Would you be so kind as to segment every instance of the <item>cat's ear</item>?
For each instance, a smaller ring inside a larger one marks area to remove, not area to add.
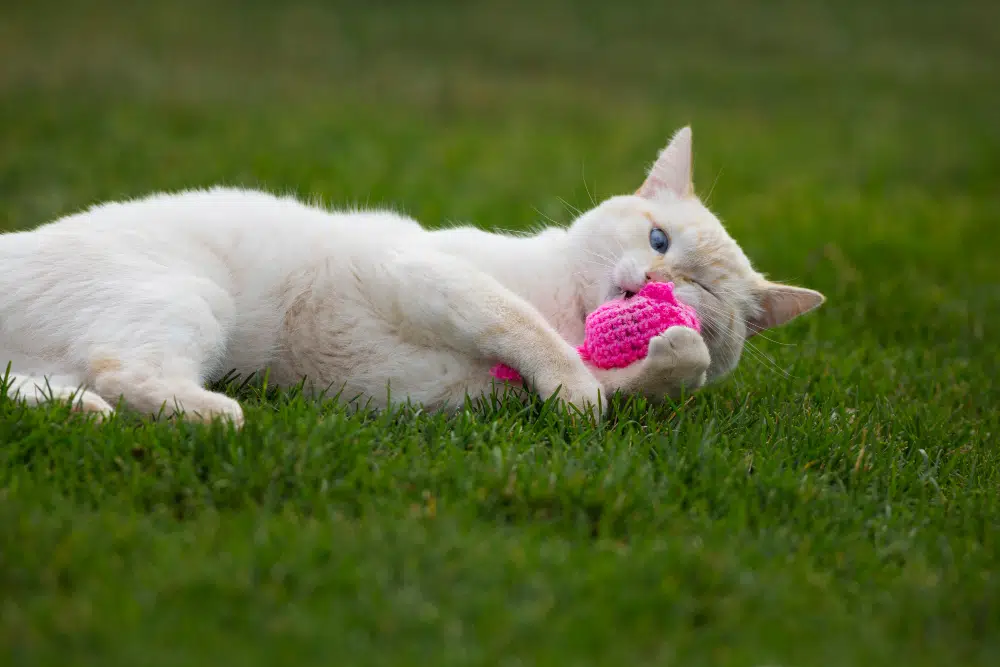
[[[650,199],[663,192],[668,192],[678,197],[688,197],[694,194],[692,179],[692,131],[687,125],[676,132],[669,143],[660,153],[658,158],[651,168],[645,181],[635,194]]]
[[[795,318],[820,306],[825,300],[824,295],[816,291],[804,288],[765,282],[755,291],[759,307],[758,313],[747,320],[747,338],[761,331],[783,325]]]

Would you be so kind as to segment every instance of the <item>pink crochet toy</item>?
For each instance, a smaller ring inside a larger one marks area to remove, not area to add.
[[[700,332],[700,322],[694,308],[679,301],[673,293],[673,283],[648,283],[631,299],[620,298],[607,302],[588,315],[585,322],[585,341],[577,350],[582,359],[601,369],[622,368],[646,357],[650,340],[672,326],[686,326]],[[498,364],[491,369],[491,375],[497,379],[510,382],[521,382],[521,376],[516,370],[503,364]]]

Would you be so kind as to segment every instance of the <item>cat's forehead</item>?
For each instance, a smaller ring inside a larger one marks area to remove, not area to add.
[[[682,232],[693,237],[715,242],[722,239],[730,239],[729,235],[717,217],[698,200],[694,198],[677,198],[667,197],[652,199],[635,196],[627,196],[609,200],[610,208],[615,215],[631,218],[637,221],[644,219],[653,225],[675,232]]]
[[[668,196],[652,199],[634,196],[619,198],[615,205],[619,214],[637,219],[643,219],[683,239],[683,244],[687,251],[712,258],[714,262],[726,264],[732,269],[753,272],[749,260],[718,218],[696,198],[676,198]]]

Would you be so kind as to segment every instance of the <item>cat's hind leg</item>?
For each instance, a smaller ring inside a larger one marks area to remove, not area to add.
[[[16,373],[7,373],[0,378],[6,389],[6,398],[32,406],[38,406],[54,402],[69,402],[73,410],[81,412],[94,413],[101,418],[110,416],[114,411],[113,407],[99,395],[83,386],[76,378],[61,375],[39,376]]]
[[[223,394],[207,390],[190,374],[164,374],[161,369],[151,364],[132,363],[103,370],[94,376],[94,387],[104,396],[122,396],[130,407],[141,412],[158,416],[168,416],[178,415],[188,420],[205,422],[220,418],[230,421],[237,427],[242,426],[244,419],[242,408],[237,401]]]
[[[207,369],[219,354],[217,349],[224,346],[224,339],[213,340],[214,336],[206,333],[206,328],[197,329],[174,325],[171,332],[171,341],[155,340],[123,356],[99,354],[91,356],[89,379],[94,390],[104,397],[122,397],[129,407],[149,415],[168,417],[178,415],[188,420],[205,422],[220,418],[230,421],[237,427],[242,426],[244,419],[242,408],[237,401],[223,394],[205,389],[203,385]],[[187,344],[177,344],[177,339],[191,339]]]
[[[86,367],[88,384],[105,399],[117,401],[120,396],[129,407],[146,414],[167,417],[179,415],[188,420],[205,421],[221,418],[241,427],[244,418],[242,409],[238,402],[224,394],[206,390],[203,383],[221,367],[226,356],[228,329],[233,311],[230,295],[214,281],[193,276],[167,277],[146,288],[147,292],[127,297],[138,302],[132,310],[143,309],[143,316],[139,318],[129,316],[116,323],[113,316],[88,333],[86,345],[78,351]]]

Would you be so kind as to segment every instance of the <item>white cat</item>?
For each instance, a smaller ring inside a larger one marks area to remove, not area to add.
[[[31,404],[72,398],[77,409],[109,414],[119,399],[146,413],[185,413],[188,418],[224,417],[240,425],[244,417],[239,403],[202,385],[231,371],[247,374],[267,368],[271,383],[337,390],[378,407],[409,399],[430,409],[459,407],[467,396],[491,391],[490,366],[502,361],[519,370],[531,388],[545,398],[556,392],[572,405],[602,409],[608,395],[618,390],[659,398],[695,389],[735,368],[746,337],[817,307],[824,299],[818,292],[770,283],[757,273],[717,219],[694,195],[691,180],[691,131],[683,127],[661,153],[637,194],[610,198],[575,220],[569,228],[551,228],[534,235],[501,235],[468,227],[429,231],[404,216],[384,211],[332,212],[266,193],[233,189],[182,192],[101,205],[32,230],[0,235],[0,366],[11,364],[7,394]],[[696,307],[703,322],[703,335],[675,326],[653,341],[646,359],[624,370],[600,371],[583,363],[574,347],[583,341],[585,315],[610,298],[637,291],[648,280],[674,280],[679,298]]]

